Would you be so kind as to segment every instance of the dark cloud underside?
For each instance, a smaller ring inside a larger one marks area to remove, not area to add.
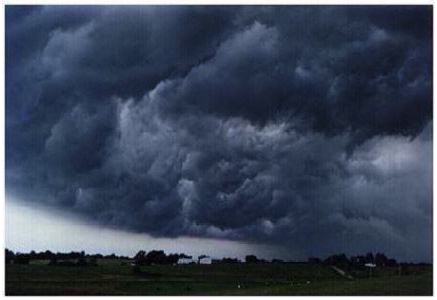
[[[283,245],[302,255],[321,255],[341,251],[349,253],[377,250],[408,259],[430,260],[432,249],[432,6],[98,6],[6,6],[6,190],[29,201],[40,201],[121,229],[172,237],[182,235],[223,238]]]

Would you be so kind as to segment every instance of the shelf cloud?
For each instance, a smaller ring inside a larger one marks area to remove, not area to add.
[[[378,250],[403,259],[431,261],[432,255],[432,6],[262,6],[6,6],[6,192],[28,201],[41,203],[115,228],[159,237],[174,238],[182,236],[215,238],[283,246],[304,256],[344,252],[352,254]]]

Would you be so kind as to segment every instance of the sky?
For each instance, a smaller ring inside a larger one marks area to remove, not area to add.
[[[371,251],[408,261],[432,261],[432,6],[6,6],[5,48],[6,52],[6,247],[19,251],[50,248],[96,252],[131,255],[138,250],[165,249],[171,252],[201,253],[223,256],[241,256],[249,252],[268,257],[303,259],[309,256],[326,256],[334,253],[361,254]]]
[[[116,228],[109,228],[96,223],[91,220],[77,217],[68,213],[46,207],[42,207],[34,204],[16,200],[10,202],[6,209],[6,245],[11,250],[22,253],[27,253],[31,251],[42,252],[49,249],[53,252],[59,252],[84,251],[89,254],[99,254],[107,255],[114,254],[132,257],[141,249],[151,250],[156,249],[164,250],[167,254],[174,253],[188,253],[195,258],[206,253],[213,258],[219,259],[223,257],[230,257],[244,260],[246,255],[252,254],[269,259],[280,257],[292,259],[297,256],[284,248],[279,246],[231,241],[220,239],[210,239],[190,237],[168,238],[155,238],[145,233],[135,233],[117,230]]]

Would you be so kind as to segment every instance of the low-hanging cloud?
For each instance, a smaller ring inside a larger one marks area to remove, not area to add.
[[[71,7],[26,7],[8,6],[6,13],[6,190],[30,201],[41,201],[116,228],[166,237],[187,236],[222,238],[282,245],[302,256],[327,254],[340,251],[352,254],[369,250],[380,251],[405,259],[431,260],[432,247],[432,8],[425,6],[332,7],[215,6]]]

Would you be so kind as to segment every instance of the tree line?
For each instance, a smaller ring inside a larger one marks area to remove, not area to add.
[[[166,265],[171,264],[175,264],[178,262],[179,258],[188,258],[188,256],[184,254],[172,254],[166,255],[164,251],[162,250],[153,250],[147,253],[143,250],[140,250],[134,257],[134,261],[136,265],[142,265],[161,264]]]
[[[19,252],[15,253],[7,248],[5,251],[5,260],[6,264],[12,263],[19,264],[28,264],[30,260],[49,260],[51,264],[55,264],[59,261],[76,260],[83,262],[83,261],[90,262],[96,261],[98,259],[129,259],[129,256],[119,256],[115,254],[106,255],[98,254],[87,254],[83,251],[79,252],[72,251],[67,253],[57,252],[52,252],[48,250],[39,252],[32,251],[28,253],[21,253]]]
[[[340,267],[346,268],[354,266],[364,266],[367,264],[371,264],[377,266],[386,267],[390,267],[397,266],[398,262],[394,258],[389,258],[383,253],[376,253],[375,255],[371,252],[364,255],[359,255],[348,257],[344,254],[338,254],[332,255],[323,260],[316,257],[310,257],[308,260],[309,263],[317,264],[334,265]]]
[[[114,259],[133,260],[134,265],[150,265],[154,264],[165,265],[170,265],[178,263],[179,259],[184,258],[193,258],[183,253],[179,254],[175,253],[167,255],[163,250],[152,250],[148,252],[141,250],[132,258],[125,256],[119,256],[115,254],[106,255],[98,254],[87,254],[83,251],[79,252],[72,251],[68,253],[46,251],[40,252],[31,251],[30,253],[16,253],[6,248],[5,257],[6,264],[12,263],[17,264],[28,264],[30,260],[49,260],[49,264],[70,264],[74,260],[75,264],[84,265],[88,264],[92,265],[96,264],[97,259]],[[254,255],[246,255],[245,262],[249,264],[254,264],[271,263],[275,264],[288,263],[304,263],[315,264],[334,265],[339,267],[348,268],[358,266],[363,266],[370,263],[382,267],[388,267],[397,266],[398,262],[394,258],[389,258],[383,253],[375,253],[370,252],[364,255],[359,255],[347,257],[345,254],[336,254],[323,259],[315,257],[310,257],[306,262],[298,261],[286,261],[279,259],[274,259],[270,260],[261,259]],[[225,257],[221,259],[213,259],[211,263],[219,263],[234,264],[243,263],[237,258]],[[199,259],[207,256],[202,254]]]

